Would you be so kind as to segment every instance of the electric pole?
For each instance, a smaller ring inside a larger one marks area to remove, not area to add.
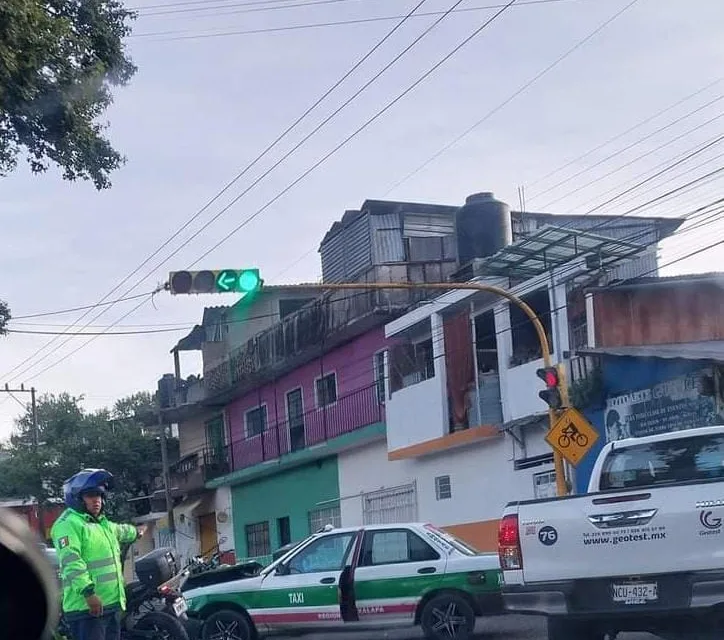
[[[37,412],[36,390],[33,386],[28,391],[22,383],[20,388],[11,389],[7,383],[0,391],[11,395],[17,402],[23,406],[21,402],[15,398],[14,394],[18,393],[30,393],[31,397],[31,446],[37,479],[37,486],[35,498],[37,502],[36,509],[39,527],[39,531],[44,543],[46,540],[46,536],[43,499],[45,489],[43,479],[43,469],[39,457],[39,428]],[[23,407],[27,410],[27,404]]]
[[[164,489],[168,524],[168,529],[172,542],[172,546],[175,546],[175,524],[173,508],[173,501],[171,493],[170,480],[170,470],[168,457],[167,440],[166,425],[163,420],[161,413],[159,411],[159,423],[162,461]]]

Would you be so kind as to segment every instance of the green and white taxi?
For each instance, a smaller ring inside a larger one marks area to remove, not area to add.
[[[432,639],[453,638],[464,640],[473,633],[476,617],[502,613],[501,572],[497,554],[479,552],[452,535],[428,524],[411,523],[335,529],[329,526],[310,537],[252,577],[200,587],[186,592],[190,616],[202,620],[201,640],[249,640],[268,633],[340,632],[420,625],[427,637]]]

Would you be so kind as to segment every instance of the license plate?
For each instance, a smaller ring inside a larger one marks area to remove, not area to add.
[[[658,600],[658,587],[657,583],[632,583],[628,584],[612,584],[612,601],[629,605],[644,604]]]
[[[185,598],[179,598],[174,601],[172,606],[175,614],[178,618],[182,615],[188,610],[188,606]]]

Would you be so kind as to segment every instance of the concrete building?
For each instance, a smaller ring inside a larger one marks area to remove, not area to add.
[[[427,519],[449,526],[473,542],[489,548],[498,506],[481,502],[480,482],[494,495],[491,482],[513,464],[521,490],[538,482],[540,492],[550,490],[549,451],[541,443],[540,413],[545,409],[530,383],[540,355],[517,314],[489,297],[459,291],[438,297],[435,291],[403,290],[318,292],[270,286],[230,307],[207,308],[202,323],[174,347],[176,398],[165,419],[178,424],[182,457],[173,469],[172,485],[177,501],[177,526],[191,547],[206,550],[204,536],[237,558],[266,558],[278,547],[301,538],[323,525]],[[572,278],[600,279],[607,273],[627,278],[656,267],[655,243],[678,227],[679,221],[643,218],[623,219],[514,212],[488,194],[477,194],[462,207],[400,202],[368,201],[333,224],[320,246],[324,282],[436,282],[487,277],[520,293],[544,316],[557,355],[570,349],[566,308]],[[184,350],[202,350],[203,377],[182,378],[177,354]],[[480,446],[492,453],[481,468]],[[609,227],[599,233],[579,231],[604,224]]]

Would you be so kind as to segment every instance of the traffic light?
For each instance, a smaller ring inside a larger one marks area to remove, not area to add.
[[[545,382],[546,386],[545,390],[539,392],[539,397],[548,404],[550,408],[557,410],[562,407],[562,402],[559,387],[560,380],[558,370],[556,366],[538,369],[535,374]]]
[[[234,293],[252,293],[259,290],[263,284],[258,269],[224,269],[222,270],[183,271],[171,272],[169,278],[169,287],[171,294]]]

